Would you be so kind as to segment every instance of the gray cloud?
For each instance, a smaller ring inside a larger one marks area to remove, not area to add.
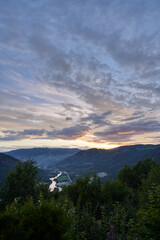
[[[130,94],[130,90],[122,90],[123,87],[128,85],[132,81],[140,82],[148,74],[149,79],[160,71],[156,68],[159,66],[158,60],[160,55],[159,46],[159,30],[155,24],[159,7],[158,0],[153,3],[146,1],[144,9],[136,3],[132,3],[128,4],[128,1],[123,0],[123,8],[120,8],[122,1],[117,0],[111,1],[77,1],[76,3],[72,0],[67,2],[62,0],[60,5],[57,1],[47,1],[45,5],[41,0],[39,4],[22,1],[20,5],[16,4],[16,7],[8,0],[8,6],[3,4],[1,17],[3,29],[8,33],[2,41],[7,47],[14,45],[17,41],[22,54],[17,54],[22,57],[23,51],[26,51],[28,57],[32,59],[32,63],[36,69],[38,78],[49,84],[55,85],[61,89],[69,89],[77,94],[86,101],[98,108],[100,104],[100,99],[106,102],[116,102],[120,100],[124,104],[128,103],[131,107],[134,96]],[[144,88],[141,89],[146,97],[145,101],[152,103],[146,93]],[[121,96],[116,93],[115,88],[121,92]],[[7,18],[8,14],[12,17],[10,20]],[[24,21],[24,13],[28,22]],[[127,28],[126,23],[130,24],[130,28]],[[139,28],[139,21],[143,27]],[[142,107],[145,104],[140,100]],[[149,91],[154,91],[152,86]],[[11,28],[14,24],[17,28]],[[139,96],[136,100],[138,105]],[[25,7],[25,12],[21,10]],[[23,30],[28,28],[28,32]],[[120,69],[121,74],[117,73]],[[35,7],[37,11],[35,15]],[[20,12],[24,12],[23,16]],[[151,28],[151,24],[155,26]],[[35,59],[37,63],[35,66]]]
[[[81,125],[77,124],[77,125],[59,130],[48,131],[43,129],[26,129],[22,131],[15,131],[5,130],[1,132],[5,135],[4,136],[0,136],[0,140],[3,141],[10,141],[24,139],[28,138],[39,139],[59,139],[74,140],[82,137],[87,134],[87,132],[91,129],[87,126]]]
[[[73,104],[69,104],[64,103],[60,104],[65,108],[66,111],[78,111],[78,113],[81,109],[81,107],[77,105]]]
[[[151,133],[160,132],[160,122],[155,120],[147,120],[144,119],[132,122],[131,122],[124,124],[117,125],[113,125],[104,131],[98,132],[93,133],[98,137],[105,140],[116,139],[121,140],[125,139],[130,139],[132,136],[147,133]]]
[[[5,135],[4,136],[0,136],[0,140],[3,141],[10,141],[23,139],[33,137],[31,136],[43,137],[46,131],[43,129],[26,129],[22,131],[17,131],[5,130],[1,132]]]
[[[80,118],[82,119],[80,120],[83,124],[87,124],[87,123],[91,125],[91,126],[94,125],[98,125],[97,127],[103,126],[110,125],[110,122],[107,120],[106,119],[107,116],[112,114],[112,111],[108,111],[103,113],[100,115],[98,115],[94,113],[89,114],[87,117]]]
[[[62,139],[72,140],[77,139],[82,137],[91,129],[87,126],[81,125],[78,124],[72,127],[66,128],[65,128],[61,130],[56,130],[51,132],[47,132],[47,136],[50,138],[52,138],[57,139],[55,138]]]
[[[65,121],[66,120],[67,121],[71,121],[73,119],[70,117],[66,117]]]
[[[147,103],[153,104],[146,92],[144,88],[138,87],[139,78],[147,71],[154,71],[157,67],[160,52],[157,44],[159,40],[159,36],[153,32],[148,36],[140,32],[136,38],[131,29],[131,38],[128,38],[128,33],[123,30],[121,25],[117,25],[118,29],[114,28],[111,30],[107,24],[105,28],[102,28],[101,24],[107,20],[103,15],[95,22],[90,22],[90,10],[88,9],[84,11],[84,20],[87,16],[87,25],[78,15],[76,23],[71,22],[70,14],[65,16],[66,22],[60,22],[65,28],[65,32],[67,39],[71,38],[68,36],[76,36],[76,42],[72,45],[75,46],[79,45],[86,50],[77,52],[68,45],[70,51],[60,50],[56,48],[53,44],[48,42],[48,39],[43,39],[43,45],[40,41],[40,47],[39,56],[41,56],[41,51],[45,52],[44,56],[47,58],[45,66],[47,72],[44,76],[45,81],[60,88],[66,88],[76,93],[87,102],[99,108],[99,101],[117,101],[121,100],[124,104],[128,103],[130,106],[136,101],[137,105],[140,103],[142,107]],[[131,77],[135,79],[136,78],[137,87],[143,91],[142,93],[145,98],[143,102],[140,96],[135,99],[133,94],[130,94],[130,88],[129,86],[132,79],[128,82]],[[111,70],[108,66],[108,59],[106,59],[107,64],[102,63],[103,54],[106,53],[108,57],[107,58],[111,57],[119,66]],[[100,3],[94,10],[94,4],[92,10],[98,18],[100,12],[104,12],[102,6],[107,9],[108,3],[104,4]],[[120,65],[124,81],[116,80],[116,72]],[[109,6],[111,7],[110,11],[113,12],[118,8],[114,3]],[[127,5],[124,5],[124,10],[128,10],[131,11],[135,6],[131,4],[129,10]],[[35,46],[33,48],[37,53],[37,48],[38,40],[31,44]],[[98,46],[102,48],[99,54],[95,55]],[[127,19],[129,19],[129,13],[127,15],[124,11],[120,14],[124,14]],[[115,91],[115,86],[122,95],[118,95]],[[149,88],[151,92],[155,92],[153,86]],[[122,17],[118,15],[117,18],[113,19],[113,22]],[[87,50],[88,45],[91,50],[91,55]],[[76,5],[73,9],[79,12],[79,11]],[[95,53],[93,50],[92,44],[95,44]],[[129,89],[123,90],[125,84]],[[126,68],[127,66],[127,79],[125,76]],[[147,10],[146,14],[151,15]],[[86,4],[88,7],[90,0]],[[120,3],[119,1],[115,1],[115,3]],[[68,3],[66,7],[70,7]],[[82,7],[81,3],[78,7]],[[60,12],[63,10],[58,8]],[[139,13],[135,13],[136,17]],[[96,79],[100,79],[99,83]],[[134,24],[137,24],[135,20]]]
[[[133,116],[126,118],[125,118],[120,121],[126,121],[124,122],[131,121],[145,117],[144,116],[144,114],[138,115],[140,114],[133,114]]]

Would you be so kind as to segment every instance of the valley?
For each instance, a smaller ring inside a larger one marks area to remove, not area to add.
[[[0,166],[1,164],[0,173],[1,179],[4,178],[10,169],[15,169],[18,160],[26,161],[29,158],[34,160],[37,164],[39,169],[38,177],[40,178],[50,186],[53,182],[58,188],[74,183],[78,177],[81,177],[86,174],[90,174],[91,176],[96,173],[100,177],[102,182],[104,182],[106,178],[112,179],[117,177],[118,172],[123,168],[125,164],[132,166],[138,162],[139,160],[143,160],[147,158],[151,158],[155,159],[160,164],[160,145],[134,145],[128,146],[120,147],[108,150],[102,149],[93,149],[83,150],[77,149],[51,148],[53,149],[45,148],[21,149],[12,151],[5,153],[1,153],[0,158]],[[61,172],[61,176],[57,175]],[[53,184],[51,188],[53,189]]]

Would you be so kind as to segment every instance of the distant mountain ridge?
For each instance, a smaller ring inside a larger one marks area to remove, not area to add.
[[[82,175],[85,173],[102,172],[106,172],[109,177],[116,177],[121,168],[126,164],[133,166],[137,161],[146,159],[150,157],[154,159],[160,163],[160,145],[133,145],[131,146],[124,146],[112,149],[107,150],[103,149],[96,149],[96,148],[85,150],[80,150],[76,148],[71,149],[65,148],[42,148],[22,149],[14,150],[7,153],[7,154],[16,158],[23,161],[29,158],[33,158],[38,164],[40,168],[46,169],[47,168],[53,169],[58,169],[63,171],[67,171],[76,175]]]
[[[5,153],[7,154],[18,159],[22,161],[24,161],[30,158],[31,159],[32,159],[37,163],[39,167],[44,169],[52,166],[52,167],[58,162],[66,158],[75,154],[80,150],[76,148],[32,148],[28,149],[21,149],[13,150]]]
[[[97,171],[95,172],[107,172],[108,176],[111,177],[115,177],[121,168],[126,164],[130,166],[134,165],[137,161],[142,160],[143,160],[150,157],[154,158],[157,162],[160,162],[160,145],[133,145],[131,146],[124,146],[108,150],[102,149],[94,149],[96,148],[86,150],[82,150],[77,153],[74,155],[63,160],[56,164],[57,168],[68,171],[69,172],[74,172],[80,174]]]

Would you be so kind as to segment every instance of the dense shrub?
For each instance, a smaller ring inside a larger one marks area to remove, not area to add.
[[[44,239],[46,240],[55,239],[59,240],[64,239],[69,239],[67,236],[67,231],[70,224],[70,219],[65,212],[62,207],[58,206],[53,201],[47,202],[49,201],[43,201],[38,204],[33,204],[32,198],[22,206],[17,205],[17,199],[13,204],[8,206],[6,210],[0,213],[0,239],[5,240],[13,239],[16,240],[29,240]]]

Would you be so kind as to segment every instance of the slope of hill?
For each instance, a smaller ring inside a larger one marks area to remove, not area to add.
[[[147,159],[145,158],[151,157],[155,158],[156,161],[160,162],[160,155],[158,155],[158,152],[160,152],[160,145],[134,145],[132,146],[124,146],[109,150],[99,149],[94,149],[84,150],[80,151],[74,155],[65,159],[61,161],[56,165],[59,169],[77,173],[80,174],[97,171],[95,172],[107,172],[108,176],[113,177],[115,177],[121,168],[126,164],[130,165],[130,166],[134,165],[137,161]]]
[[[151,157],[156,161],[159,163],[160,163],[160,147],[158,148],[154,151],[152,152]]]
[[[10,156],[6,154],[0,153],[0,181],[5,177],[10,169],[15,169],[16,167],[16,163],[17,165],[18,160],[13,157]]]
[[[17,164],[19,160],[18,160],[15,158],[6,154],[2,153],[0,153],[0,181],[4,182],[3,181],[4,179],[8,173],[9,170],[13,170],[15,169]],[[49,179],[49,178],[55,176],[53,175],[57,173],[53,173],[53,171],[45,170],[38,168],[38,173],[37,177],[43,179],[44,182],[48,183],[52,182]]]
[[[42,167],[43,169],[52,167],[58,162],[61,160],[71,156],[75,154],[80,150],[76,148],[68,149],[70,148],[33,148],[29,149],[21,149],[13,150],[9,152],[5,153],[16,158],[20,160],[24,161],[30,158],[37,162],[37,163],[41,169]]]

